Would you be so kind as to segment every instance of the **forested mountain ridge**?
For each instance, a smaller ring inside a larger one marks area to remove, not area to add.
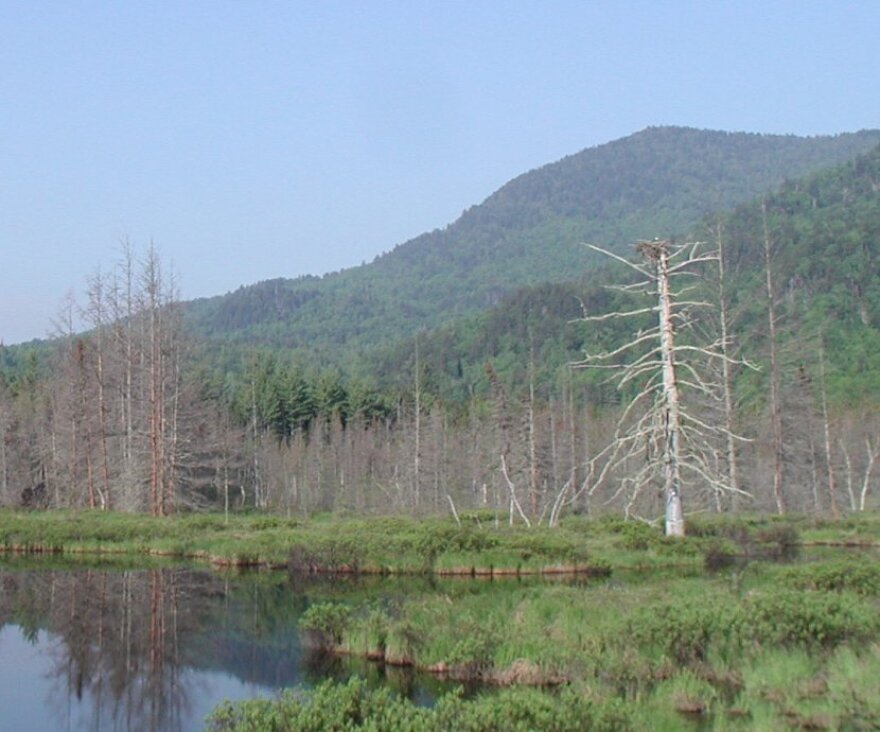
[[[688,233],[712,248],[719,230],[723,236],[734,338],[756,363],[762,359],[767,335],[765,235],[762,206],[767,215],[767,233],[770,239],[771,275],[779,296],[779,324],[782,342],[790,343],[797,369],[818,372],[817,349],[820,335],[826,342],[831,397],[838,403],[880,398],[880,364],[871,354],[880,353],[880,145],[854,160],[784,184],[772,192],[727,211],[708,215]],[[449,399],[488,389],[483,367],[490,360],[507,383],[523,388],[531,360],[537,385],[551,390],[571,362],[579,360],[590,345],[590,329],[578,322],[584,303],[592,313],[608,307],[609,294],[605,286],[628,276],[619,268],[610,265],[570,280],[522,288],[481,313],[427,333],[419,339],[421,365],[436,391]],[[412,378],[413,340],[409,340],[375,355],[367,370],[390,377]],[[620,344],[630,337],[625,325],[615,341]],[[753,375],[753,379],[766,378],[766,372]]]
[[[492,306],[518,287],[568,279],[595,263],[582,245],[586,240],[617,249],[640,237],[682,234],[691,230],[706,213],[736,206],[779,185],[782,181],[848,160],[880,142],[880,130],[811,138],[708,131],[676,127],[653,127],[625,138],[580,152],[515,178],[444,229],[422,234],[365,265],[320,277],[272,280],[245,287],[227,295],[188,303],[187,318],[194,331],[213,340],[294,349],[311,363],[344,363],[354,360],[359,352],[392,343],[423,328],[437,326]]]

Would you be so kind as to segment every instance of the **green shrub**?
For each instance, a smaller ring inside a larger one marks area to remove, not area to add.
[[[703,548],[704,566],[708,571],[717,571],[729,568],[735,565],[740,558],[735,548],[730,541],[721,539],[713,539]]]
[[[429,570],[433,568],[438,556],[445,553],[478,552],[493,548],[500,542],[496,534],[468,527],[444,526],[424,526],[424,531],[415,542],[415,550],[424,560],[425,569]]]
[[[627,636],[641,647],[658,649],[677,664],[682,666],[706,660],[712,643],[726,633],[734,613],[734,609],[717,601],[707,601],[697,604],[690,597],[655,605],[639,610],[630,621]]]
[[[355,538],[328,538],[297,543],[290,547],[288,555],[288,567],[295,571],[309,571],[313,570],[330,571],[337,571],[343,569],[356,572],[360,565],[360,558],[364,553],[362,545]]]
[[[536,730],[551,730],[555,732],[615,732],[633,729],[630,711],[625,703],[619,700],[594,700],[567,688],[556,695],[533,689],[515,689],[480,697],[473,701],[465,701],[455,696],[445,696],[437,705],[426,729],[438,732],[453,730],[464,732],[532,732]]]
[[[808,647],[833,647],[847,641],[863,641],[875,637],[878,630],[878,621],[874,610],[856,597],[848,594],[827,594],[815,592],[782,589],[769,593],[756,594],[747,597],[733,619],[733,629],[743,644],[752,642],[763,645],[801,646]]]
[[[626,705],[618,700],[594,700],[569,690],[554,694],[532,689],[507,690],[465,701],[459,693],[446,694],[432,709],[418,707],[385,689],[371,690],[361,679],[353,679],[344,684],[325,682],[307,694],[301,691],[287,692],[279,700],[255,700],[233,703],[225,702],[215,709],[207,721],[210,732],[323,732],[327,730],[369,730],[376,732],[527,732],[534,730],[552,730],[556,732],[618,732],[632,729],[632,718]]]
[[[662,537],[659,530],[641,522],[630,521],[621,524],[618,532],[622,537],[624,547],[631,550],[637,550],[641,551],[646,550],[658,544]]]
[[[407,620],[402,620],[393,624],[387,631],[385,652],[389,662],[402,663],[413,663],[417,653],[424,644],[425,640],[423,632],[411,622]]]
[[[810,564],[791,568],[784,574],[784,580],[788,585],[797,589],[809,589],[823,591],[850,591],[862,595],[880,595],[880,566],[864,559]]]
[[[789,524],[779,524],[771,525],[758,531],[755,536],[757,542],[769,546],[773,554],[778,558],[788,560],[794,559],[798,556],[800,545],[800,537],[796,528]]]
[[[472,675],[479,675],[491,669],[494,664],[494,655],[500,642],[500,634],[490,628],[480,628],[465,632],[461,638],[453,645],[448,657],[448,663],[462,668]]]
[[[348,607],[338,603],[324,602],[312,605],[304,612],[299,621],[300,629],[309,633],[312,641],[315,645],[332,649],[340,646],[352,617],[352,610]]]

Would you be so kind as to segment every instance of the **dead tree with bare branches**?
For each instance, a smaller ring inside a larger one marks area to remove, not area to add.
[[[699,277],[701,267],[717,264],[717,254],[700,252],[700,245],[657,239],[636,244],[642,261],[635,263],[594,245],[590,247],[634,269],[640,277],[637,282],[612,288],[629,296],[649,296],[652,302],[642,307],[596,315],[584,314],[584,321],[593,322],[653,315],[657,324],[639,332],[626,344],[601,353],[590,354],[575,366],[613,370],[618,389],[637,387],[636,395],[623,410],[611,442],[593,458],[591,493],[614,476],[623,474],[612,498],[627,496],[626,515],[631,515],[637,498],[649,487],[661,487],[665,503],[665,534],[681,537],[685,530],[683,495],[686,486],[702,486],[714,494],[744,491],[730,485],[729,476],[720,471],[727,437],[735,437],[723,421],[705,417],[689,407],[689,402],[723,404],[723,389],[707,373],[707,364],[728,359],[722,348],[722,339],[706,344],[684,334],[692,331],[698,310],[713,307],[710,302],[692,298],[696,286],[673,287],[680,279]]]

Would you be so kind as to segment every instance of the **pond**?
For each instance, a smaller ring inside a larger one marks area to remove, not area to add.
[[[309,605],[312,592],[362,593],[359,583],[348,581],[303,582],[282,572],[225,574],[185,567],[143,569],[64,566],[53,568],[12,560],[0,560],[0,730],[138,730],[180,732],[203,729],[205,716],[222,700],[270,696],[283,687],[314,684],[329,677],[342,679],[355,672],[379,683],[389,683],[421,704],[429,703],[447,688],[435,679],[352,660],[344,662],[308,651],[297,630],[298,618]]]
[[[331,576],[307,576],[277,572],[224,573],[186,565],[158,564],[150,568],[0,555],[0,730],[132,731],[187,732],[204,729],[204,719],[220,701],[270,696],[286,686],[312,686],[327,678],[344,679],[355,674],[376,685],[387,685],[420,704],[429,704],[456,685],[433,677],[352,658],[329,657],[312,650],[298,632],[298,620],[313,602],[340,601],[356,607],[393,607],[412,594],[436,595],[447,603],[450,596],[473,595],[477,608],[483,593],[506,595],[517,603],[534,584],[577,582],[588,593],[610,597],[623,587],[648,585],[690,576],[729,586],[748,573],[741,562],[707,574],[698,566],[615,573],[610,579],[580,578],[494,580]],[[819,549],[800,559],[840,555],[840,549]],[[683,728],[699,729],[707,720],[682,720]]]

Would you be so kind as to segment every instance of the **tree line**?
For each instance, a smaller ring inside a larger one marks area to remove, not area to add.
[[[419,332],[400,346],[396,357],[371,362],[377,372],[315,367],[281,351],[248,353],[226,366],[189,334],[172,276],[153,248],[139,253],[126,246],[113,270],[90,277],[84,303],[68,303],[58,318],[58,336],[45,351],[0,348],[0,503],[11,506],[109,508],[161,514],[203,508],[275,510],[303,516],[322,511],[431,513],[481,509],[498,521],[555,523],[567,511],[618,511],[652,521],[664,514],[664,483],[642,469],[665,444],[655,431],[635,449],[612,457],[622,418],[651,377],[646,371],[615,385],[603,373],[568,368],[578,351],[609,354],[655,323],[647,313],[629,323],[578,319],[577,289],[543,286],[483,317],[463,347],[455,329]],[[877,456],[878,337],[880,236],[876,188],[880,183],[880,152],[836,170],[783,186],[778,193],[706,222],[695,234],[718,260],[694,278],[692,300],[712,304],[683,316],[679,342],[685,349],[721,339],[727,358],[697,364],[722,391],[684,389],[689,415],[714,429],[702,457],[735,490],[717,491],[711,480],[695,480],[686,495],[685,512],[747,509],[836,515],[871,507]],[[626,310],[627,294],[593,284],[579,303],[592,315]],[[630,286],[621,270],[608,269],[606,281]],[[480,339],[480,328],[489,328],[494,338]],[[646,475],[635,491],[631,476]]]

